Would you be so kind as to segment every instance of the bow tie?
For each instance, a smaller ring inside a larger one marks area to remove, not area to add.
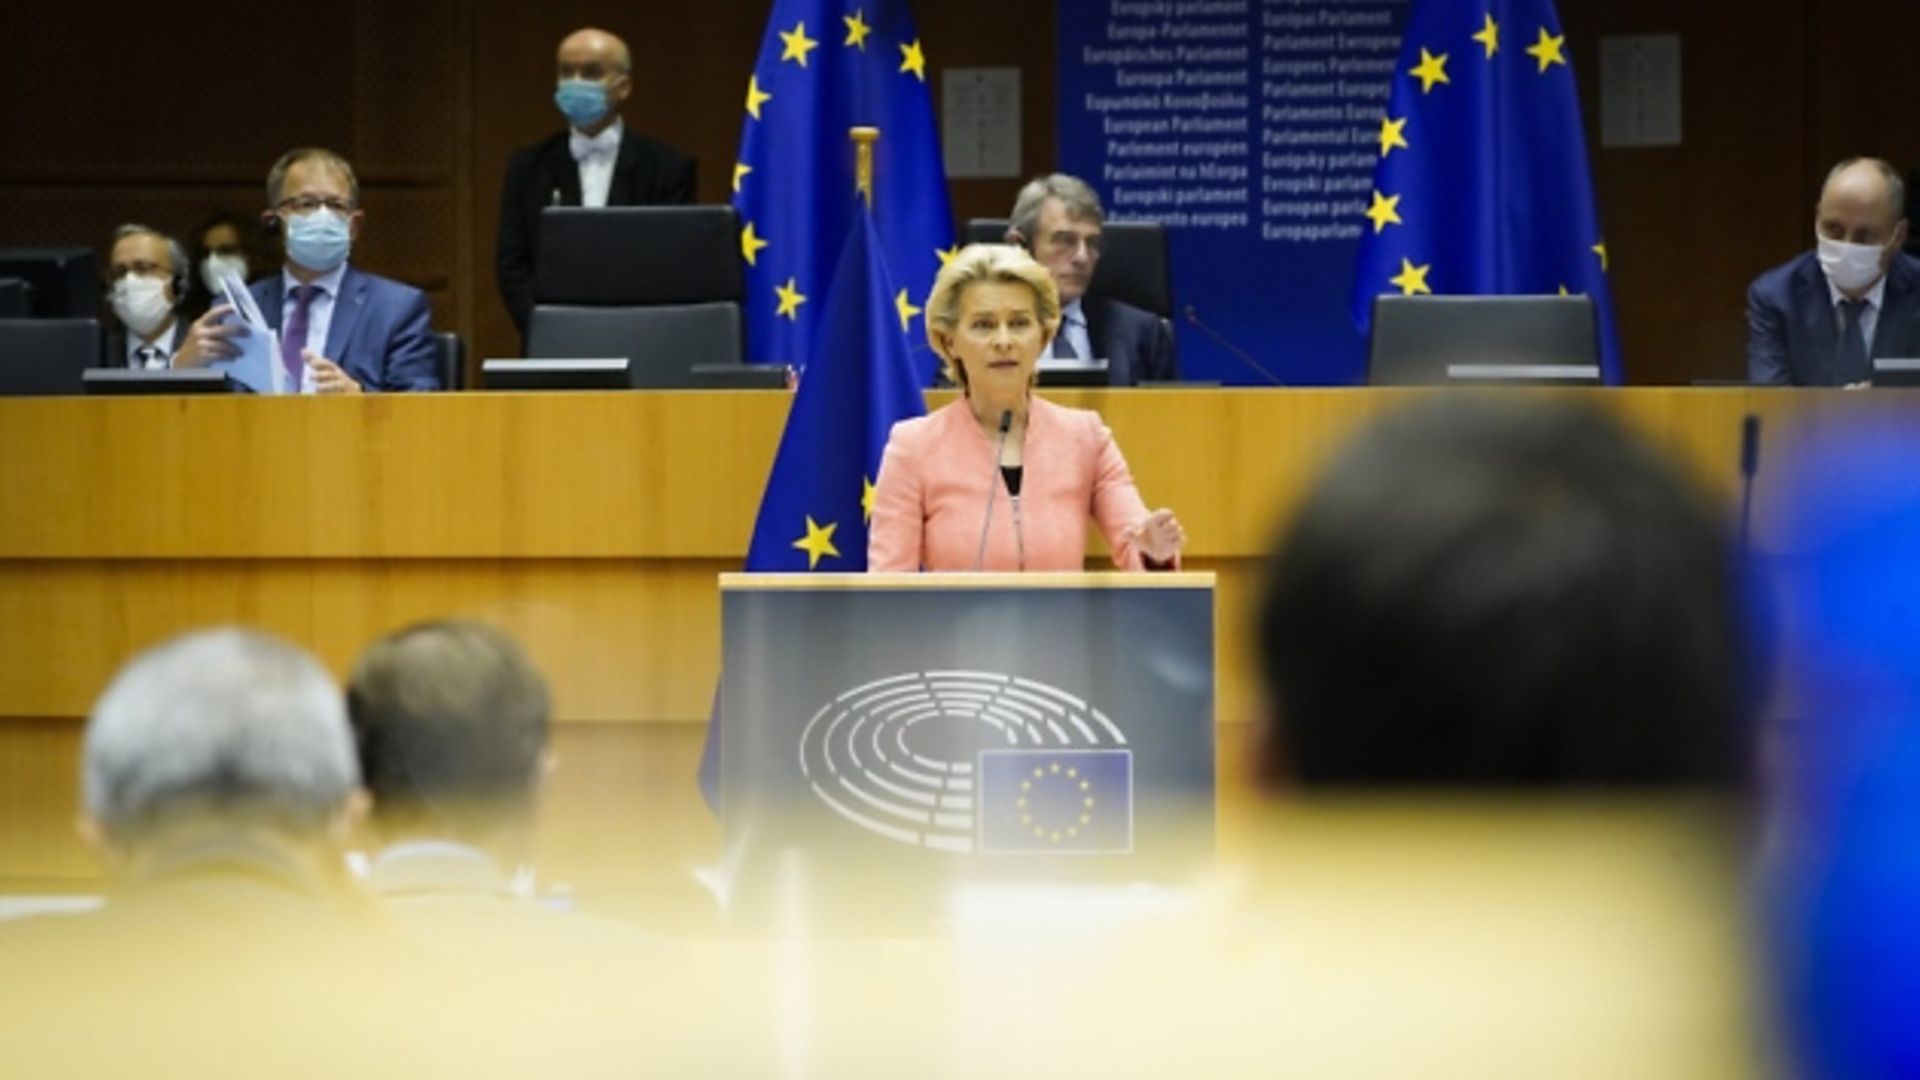
[[[582,135],[576,131],[571,133],[569,143],[571,153],[576,161],[585,161],[591,158],[612,158],[617,155],[620,139],[620,131],[611,127],[590,138]]]

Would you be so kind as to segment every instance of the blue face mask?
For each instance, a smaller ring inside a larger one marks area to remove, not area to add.
[[[609,106],[606,87],[599,82],[577,78],[560,80],[554,96],[555,104],[573,127],[580,128],[591,127],[605,118],[609,111]]]
[[[347,217],[328,209],[318,209],[310,213],[289,215],[286,219],[286,252],[289,259],[304,268],[323,273],[333,270],[347,259],[351,241]]]

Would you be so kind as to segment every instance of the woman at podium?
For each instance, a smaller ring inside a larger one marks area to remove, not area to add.
[[[1057,406],[1033,394],[1038,361],[1060,327],[1061,307],[1049,272],[1016,246],[977,244],[966,247],[941,270],[926,305],[927,336],[963,397],[925,417],[900,422],[892,430],[876,483],[867,558],[872,571],[1073,571],[1083,568],[1086,519],[1090,514],[1105,536],[1117,567],[1137,570],[1172,569],[1186,538],[1170,509],[1148,512],[1111,433],[1095,412]]]

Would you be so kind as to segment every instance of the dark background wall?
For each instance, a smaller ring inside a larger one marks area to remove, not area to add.
[[[427,289],[440,327],[460,331],[476,356],[514,355],[519,348],[493,286],[492,261],[500,173],[511,150],[559,128],[550,100],[552,49],[568,30],[593,23],[625,36],[636,59],[627,121],[698,156],[702,201],[724,201],[737,148],[745,85],[770,4],[743,0],[345,0],[319,8],[281,8],[236,0],[208,0],[186,7],[82,2],[17,6],[0,17],[0,244],[103,243],[114,224],[131,219],[183,234],[215,207],[257,212],[266,166],[288,146],[318,143],[344,152],[359,168],[369,220],[354,262]],[[1903,168],[1920,161],[1920,132],[1906,115],[1910,42],[1920,36],[1920,5],[1908,0],[1853,0],[1843,21],[1811,0],[1560,0],[1588,111],[1587,133],[1597,135],[1598,36],[1619,33],[1681,33],[1684,53],[1684,146],[1594,152],[1627,361],[1637,383],[1741,375],[1746,281],[1810,244],[1811,208],[1827,164],[1853,152],[1885,155]],[[915,6],[937,100],[944,66],[1019,66],[1023,79],[1023,165],[1030,174],[1053,166],[1053,7],[1041,0],[924,0]],[[1017,181],[953,181],[958,217],[1004,214]]]

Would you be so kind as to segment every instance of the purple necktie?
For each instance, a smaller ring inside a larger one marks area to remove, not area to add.
[[[290,392],[299,393],[302,383],[303,360],[301,354],[306,345],[308,334],[308,317],[310,305],[315,295],[320,291],[317,285],[299,285],[292,290],[294,306],[286,320],[281,339],[281,348],[283,364],[288,374]]]

